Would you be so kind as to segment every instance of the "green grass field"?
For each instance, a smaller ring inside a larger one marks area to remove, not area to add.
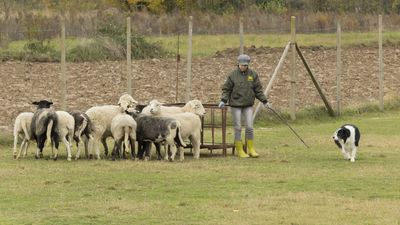
[[[57,161],[43,159],[34,160],[32,143],[27,157],[16,161],[12,157],[12,141],[10,135],[2,134],[0,138],[0,224],[342,224],[400,224],[400,218],[400,146],[399,129],[396,125],[400,119],[400,111],[396,110],[382,113],[377,112],[346,116],[319,121],[295,122],[293,126],[311,148],[305,148],[286,126],[278,124],[266,127],[257,126],[255,144],[261,156],[256,159],[240,159],[230,155],[223,157],[220,151],[214,151],[212,156],[207,150],[202,151],[201,160],[194,160],[189,153],[183,162],[169,162],[152,160],[147,162],[139,161],[82,160],[67,162],[65,158],[65,151],[61,151],[61,158]],[[357,124],[361,131],[361,140],[356,162],[352,163],[343,159],[339,150],[331,140],[332,133],[343,123]],[[46,159],[50,152],[47,148],[44,153]]]
[[[239,35],[193,35],[192,46],[193,56],[212,56],[218,51],[222,51],[229,48],[239,48],[240,44]],[[262,46],[267,47],[279,47],[284,48],[291,39],[290,34],[244,34],[244,43],[245,47],[249,47],[252,45],[258,47]],[[299,46],[317,46],[336,47],[336,33],[328,33],[324,34],[318,33],[312,34],[296,34],[296,40]],[[374,32],[352,32],[348,33],[342,33],[342,45],[345,47],[356,45],[378,46],[378,33]],[[176,53],[177,51],[177,36],[163,36],[161,37],[146,37],[151,42],[159,42],[166,49],[171,52]],[[383,32],[383,42],[399,43],[400,38],[400,32]],[[185,35],[179,37],[179,51],[182,57],[186,57],[188,45],[188,37]]]

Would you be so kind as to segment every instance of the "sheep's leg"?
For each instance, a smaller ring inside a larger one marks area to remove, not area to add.
[[[19,149],[18,155],[16,155],[16,149],[13,153],[15,159],[19,159],[21,154],[21,152],[22,152],[26,142],[26,139],[23,139],[21,143],[21,145]],[[13,147],[16,148],[16,146]],[[15,145],[15,142],[14,143]]]
[[[76,155],[75,160],[78,160],[80,157],[81,146],[80,142],[81,144],[81,140],[80,136],[74,136],[73,139],[75,140],[77,148],[77,152]]]
[[[40,152],[39,154],[40,150],[40,149],[38,146],[35,154],[35,159],[39,159],[40,158],[39,156]]]
[[[28,140],[27,140],[25,145],[24,154],[22,154],[22,157],[26,157],[27,153],[28,155],[28,150],[30,141]]]
[[[114,142],[114,146],[111,154],[112,158],[112,161],[115,161],[117,152],[118,150],[119,152],[118,148],[118,144],[116,140]]]
[[[91,156],[92,158],[92,154],[91,152],[93,148],[94,139],[93,135],[89,134],[90,135],[87,135],[84,144],[85,142],[85,155],[88,160]]]
[[[89,141],[93,142],[93,139],[91,139],[87,137],[83,139],[84,147],[85,151],[85,155],[88,160],[89,158]]]
[[[130,141],[131,156],[131,160],[132,158],[134,161],[135,157],[135,138],[134,140],[131,136]]]
[[[95,150],[95,154],[96,152],[97,159],[101,159],[100,154],[100,152],[98,144],[99,139],[97,138],[95,138],[93,142],[93,147]]]
[[[170,146],[169,147],[169,144],[167,148],[167,144],[165,144],[165,149],[164,147],[165,152],[165,156],[164,159],[168,161],[169,159],[169,154],[168,150]]]
[[[35,158],[38,159],[42,157],[43,156],[42,152],[44,147],[45,139],[46,141],[45,137],[38,137],[37,140],[37,150]]]
[[[52,152],[53,160],[57,160],[58,156],[59,142],[60,141],[63,141],[65,138],[65,136],[61,138],[61,140],[58,137],[53,139],[53,144],[51,145],[52,147]],[[55,147],[55,152],[54,150]]]
[[[125,149],[128,147],[124,145],[124,140],[121,139],[119,142],[118,149],[120,159],[125,159]]]
[[[162,159],[161,150],[161,143],[154,143],[154,144],[156,148],[157,156],[157,160],[161,160]]]
[[[121,159],[125,159],[125,151],[127,151],[128,147],[127,145],[126,147],[124,142],[121,142],[121,146],[119,150],[120,155],[119,153],[120,160]]]
[[[68,156],[67,160],[70,161],[71,161],[72,155],[72,147],[73,133],[73,129],[70,129],[67,136],[68,139],[66,139],[67,141],[68,146],[67,151]]]
[[[174,161],[175,156],[177,151],[176,146],[173,144],[169,146],[171,146],[171,156],[170,160],[173,161]]]
[[[180,161],[184,161],[184,149],[180,147],[177,147],[178,150],[180,154]]]
[[[18,135],[14,135],[14,139],[13,152],[13,156],[15,160],[17,157],[17,149],[18,139]],[[22,144],[21,142],[21,146],[22,148]]]
[[[108,156],[108,152],[109,152],[106,140],[106,138],[101,138],[101,142],[104,148],[104,149],[105,156]]]
[[[81,144],[78,142],[76,143],[77,147],[77,151],[76,155],[75,160],[78,160],[80,158]]]
[[[192,145],[194,150],[193,155],[195,159],[199,159],[200,155],[200,138],[190,138]]]
[[[27,150],[29,146],[30,141],[28,140],[27,139],[24,146],[23,155],[21,156],[26,157],[27,153]]]
[[[70,144],[66,138],[67,137],[62,137],[61,139],[65,146],[66,146],[67,156],[67,160],[70,161],[71,161],[71,151]],[[55,153],[56,151],[54,158],[54,160],[57,160],[58,156],[58,150],[59,152],[58,146],[56,146],[56,149]]]
[[[56,146],[54,139],[52,144],[51,142],[51,154],[50,158],[54,158],[54,148],[58,148],[57,149],[59,148],[54,146]]]
[[[144,142],[145,159],[147,162],[150,158],[151,142],[146,142],[148,141]]]
[[[144,153],[143,148],[143,143],[142,141],[138,141],[138,147],[137,156],[139,159],[143,159],[143,151]]]

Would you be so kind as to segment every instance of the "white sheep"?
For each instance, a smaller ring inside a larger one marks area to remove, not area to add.
[[[23,157],[25,157],[27,153],[27,149],[29,145],[29,141],[34,139],[31,130],[31,124],[34,113],[30,112],[23,112],[18,115],[15,120],[14,128],[13,133],[14,138],[13,155],[14,158],[17,159],[20,157],[21,153],[22,149],[23,151]],[[18,138],[21,138],[22,142],[19,151],[17,156],[17,150]]]
[[[179,121],[181,125],[181,135],[183,140],[189,139],[192,145],[193,149],[193,156],[195,159],[199,159],[200,155],[201,133],[201,129],[202,127],[200,118],[196,114],[188,112],[188,113],[165,114],[161,114],[161,116],[167,117],[175,119]],[[184,151],[178,147],[178,149],[180,153],[180,160],[183,161],[184,159]],[[175,155],[174,151],[171,155]]]
[[[163,106],[163,103],[161,103],[157,100],[153,100],[149,102],[149,105],[144,108],[143,109],[141,113],[144,114],[149,115],[153,114],[152,110],[161,110],[163,113],[168,114],[179,113],[190,112],[200,116],[204,116],[205,112],[205,110],[201,102],[201,101],[194,99],[195,100],[188,101],[183,107],[173,106]]]
[[[54,155],[54,160],[57,160],[58,154],[59,138],[63,142],[66,147],[67,153],[67,160],[71,162],[71,145],[74,133],[74,129],[75,123],[73,116],[67,112],[63,111],[56,111],[57,118],[56,131],[56,135],[52,135],[52,141],[56,148],[56,151]]]
[[[125,94],[120,97],[117,105],[112,105],[96,106],[91,108],[86,111],[86,113],[89,117],[92,123],[92,131],[93,139],[85,140],[85,149],[89,149],[91,155],[94,148],[97,158],[97,159],[101,159],[100,154],[98,143],[101,140],[105,149],[105,154],[108,155],[108,149],[105,141],[107,137],[112,137],[111,128],[111,122],[114,117],[119,114],[125,112],[129,108],[134,108],[138,102],[129,95]]]
[[[123,155],[122,148],[122,140],[124,143],[126,153],[130,148],[131,152],[131,158],[134,159],[135,157],[135,151],[136,129],[137,125],[133,117],[125,113],[120,113],[113,118],[111,122],[111,132],[115,142],[114,147],[112,153],[112,158],[114,161],[117,152],[122,159]]]

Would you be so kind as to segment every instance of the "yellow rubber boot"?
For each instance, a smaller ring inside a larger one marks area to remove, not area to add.
[[[254,149],[254,145],[253,140],[247,140],[247,151],[249,155],[250,156],[255,158],[259,157],[259,155]]]
[[[235,141],[235,149],[236,147],[238,157],[243,158],[247,158],[250,156],[246,154],[243,149],[243,145],[242,141],[238,140],[240,141]]]

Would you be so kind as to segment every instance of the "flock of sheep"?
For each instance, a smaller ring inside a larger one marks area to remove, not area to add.
[[[156,100],[152,100],[140,113],[137,109],[137,101],[127,94],[123,94],[119,99],[118,105],[95,106],[84,112],[72,111],[74,112],[56,111],[51,108],[52,102],[45,100],[32,103],[38,106],[36,112],[23,112],[16,117],[13,133],[14,137],[13,156],[18,160],[21,156],[26,156],[29,143],[32,139],[36,141],[37,147],[35,158],[43,158],[43,148],[51,142],[52,156],[55,161],[58,155],[59,142],[63,141],[67,151],[67,160],[71,161],[71,149],[72,139],[76,141],[77,151],[75,159],[80,159],[81,142],[84,144],[86,158],[93,156],[93,150],[97,159],[101,159],[99,147],[100,140],[104,147],[104,154],[108,156],[107,137],[114,137],[114,146],[112,152],[112,159],[125,157],[125,153],[130,153],[132,159],[136,158],[149,160],[152,142],[156,147],[158,159],[162,159],[161,152],[161,144],[170,146],[170,155],[165,147],[164,159],[173,161],[178,150],[180,150],[180,160],[184,160],[184,151],[179,147],[186,147],[185,140],[190,140],[193,150],[194,158],[198,159],[200,155],[201,117],[205,114],[205,110],[200,100],[191,100],[182,107],[170,106],[164,106]],[[22,140],[18,153],[17,148],[19,138]],[[135,142],[139,145],[135,153]]]

